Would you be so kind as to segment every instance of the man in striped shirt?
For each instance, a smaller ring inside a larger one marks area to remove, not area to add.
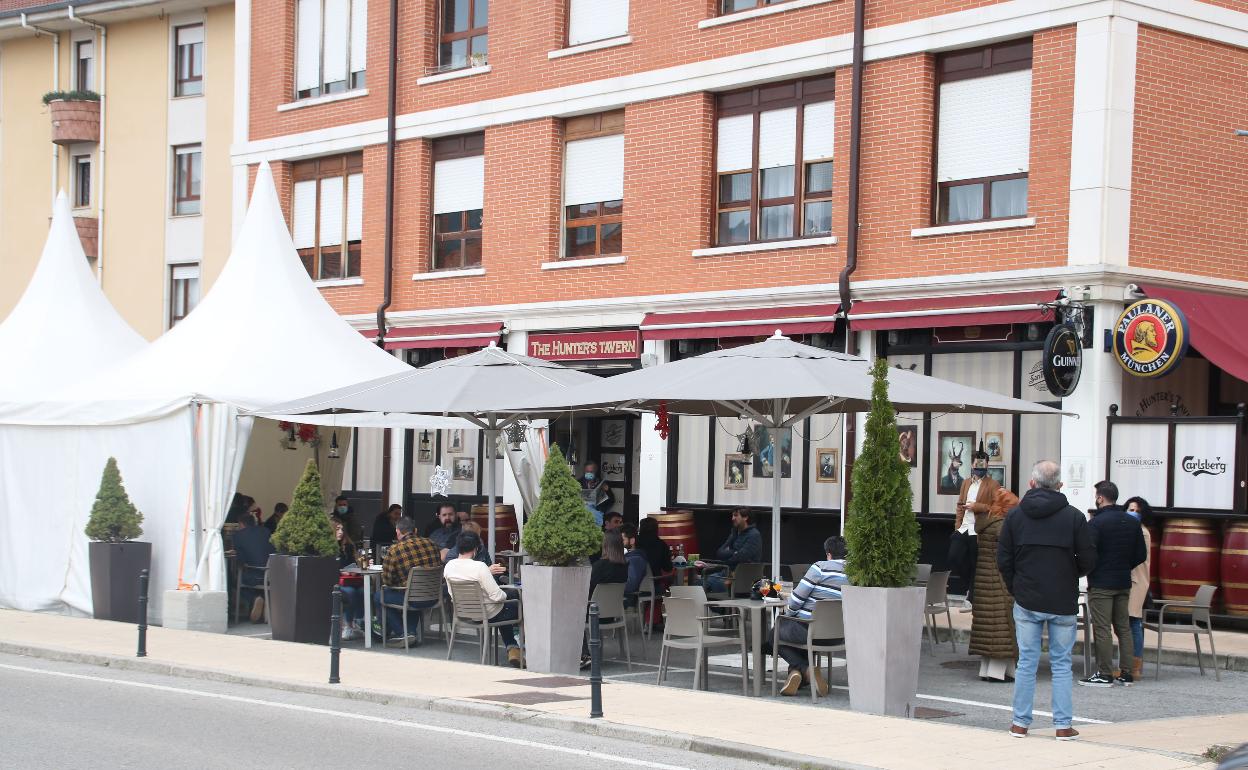
[[[817,695],[824,696],[829,688],[818,666],[808,672],[806,650],[807,625],[793,619],[810,620],[816,600],[841,599],[840,587],[848,582],[844,570],[844,560],[847,552],[844,539],[838,536],[831,536],[824,541],[824,548],[827,560],[813,564],[794,588],[785,611],[778,617],[780,642],[778,653],[790,666],[781,694],[789,696],[795,695],[804,683],[809,683],[812,676]],[[814,639],[815,645],[829,645],[840,644],[842,640]]]

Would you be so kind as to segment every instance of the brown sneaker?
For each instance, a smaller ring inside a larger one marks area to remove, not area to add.
[[[814,667],[812,670],[813,685],[818,697],[826,696],[829,688],[827,683],[820,668]]]
[[[793,696],[797,694],[801,686],[803,679],[801,672],[796,669],[791,669],[788,674],[784,685],[780,691],[781,694],[787,696]]]
[[[1012,723],[1008,734],[1014,738],[1025,738],[1028,734],[1028,728],[1019,726]]]
[[[1062,728],[1057,730],[1056,731],[1055,736],[1057,741],[1072,741],[1078,738],[1079,734],[1074,728]]]
[[[522,668],[523,663],[522,658],[522,653],[519,647],[512,647],[507,650],[508,664],[515,668]]]
[[[258,623],[264,618],[264,600],[262,596],[257,596],[252,606],[249,617],[252,623]]]

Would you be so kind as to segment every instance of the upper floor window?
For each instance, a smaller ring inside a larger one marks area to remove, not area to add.
[[[202,159],[201,146],[197,144],[174,147],[174,168],[173,215],[191,215],[201,213]]]
[[[565,231],[564,257],[580,258],[622,254],[624,147],[624,111],[611,112],[568,119],[565,124],[565,174],[564,185]]]
[[[75,155],[72,160],[72,199],[74,208],[85,208],[90,207],[91,203],[92,164],[90,155]]]
[[[717,205],[716,244],[725,245],[830,235],[831,231],[834,133],[834,80],[831,76],[766,86],[719,96],[716,153]]]
[[[171,328],[188,315],[198,303],[200,295],[200,267],[198,263],[170,265],[169,304],[169,313],[168,324]]]
[[[781,4],[792,0],[720,0],[721,4],[721,14],[728,14],[760,7]]]
[[[944,54],[938,59],[937,72],[939,81],[936,176],[936,223],[947,224],[1024,216],[1027,212],[1032,72],[1032,43],[1030,39]]]
[[[316,281],[360,277],[362,240],[363,191],[362,152],[300,162],[293,165],[292,176],[294,181],[292,234],[295,246],[310,276]]]
[[[441,28],[438,63],[441,70],[450,70],[473,66],[482,66],[488,62],[488,0],[440,0],[441,12]]]
[[[94,42],[90,40],[84,40],[74,43],[74,87],[79,90],[94,90]]]
[[[628,33],[629,0],[569,0],[568,45],[573,46],[622,36]]]
[[[175,27],[174,34],[175,55],[174,74],[174,96],[178,97],[199,95],[203,94],[204,46],[204,28],[202,23]]]
[[[483,224],[484,161],[484,135],[478,133],[436,140],[433,144],[434,172],[434,236],[432,270],[440,270],[480,267]]]
[[[301,99],[365,88],[367,25],[367,0],[297,0],[296,79],[296,98]]]

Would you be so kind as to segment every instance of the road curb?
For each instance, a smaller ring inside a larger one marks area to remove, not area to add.
[[[770,751],[743,744],[669,731],[662,731],[615,723],[610,721],[551,714],[520,707],[459,699],[382,691],[347,689],[340,685],[316,684],[272,677],[249,676],[212,668],[164,662],[159,660],[70,650],[57,647],[15,643],[0,640],[0,653],[200,680],[247,685],[292,692],[469,716],[493,718],[546,728],[722,757],[756,762],[799,770],[879,770],[873,767],[784,752]]]

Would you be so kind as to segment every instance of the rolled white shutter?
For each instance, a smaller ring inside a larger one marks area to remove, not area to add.
[[[753,169],[753,115],[742,115],[722,118],[718,121],[717,140],[717,172],[726,172]]]
[[[186,45],[202,43],[204,39],[203,25],[195,24],[197,25],[183,27],[176,29],[176,45]]]
[[[435,164],[434,213],[438,214],[483,209],[484,163],[483,155],[439,161]]]
[[[181,280],[196,279],[200,277],[200,267],[198,263],[186,264],[176,265],[172,267],[172,278],[175,280]]]
[[[834,157],[834,131],[835,101],[827,101],[804,106],[803,125],[803,161],[812,161]]]
[[[348,53],[347,49],[348,39],[348,25],[350,9],[350,0],[325,0],[325,19],[323,56],[324,78],[326,84],[347,80]]]
[[[1031,69],[943,83],[940,94],[937,177],[941,182],[997,176],[1028,171],[1031,106]]]
[[[297,249],[310,248],[316,246],[316,180],[311,180],[297,182],[294,186],[292,213],[293,224],[292,229],[292,238]]]
[[[298,0],[297,16],[296,91],[304,91],[321,87],[319,62],[321,42],[321,0]]]
[[[333,246],[342,244],[343,226],[343,179],[339,177],[321,179],[321,189],[319,241],[321,246]]]
[[[621,36],[627,34],[629,5],[628,0],[570,0],[570,11],[568,45],[574,45]]]
[[[363,175],[358,173],[349,175],[347,179],[347,240],[352,241],[362,241],[363,180]]]
[[[568,142],[566,146],[564,205],[574,205],[623,199],[624,135],[618,134]]]
[[[353,73],[366,71],[367,37],[367,6],[368,0],[352,0],[351,13],[350,60],[350,70]]]
[[[767,111],[760,114],[758,164],[760,169],[794,165],[796,158],[796,107]]]

